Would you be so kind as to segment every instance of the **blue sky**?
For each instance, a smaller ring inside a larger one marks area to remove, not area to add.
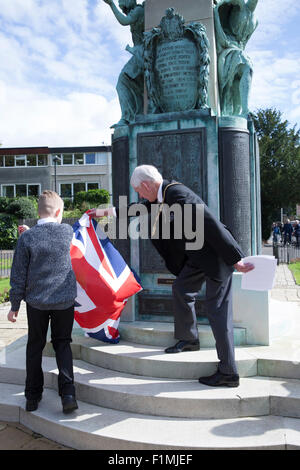
[[[131,56],[125,50],[126,44],[131,42],[129,27],[123,27],[117,23],[108,5],[99,0],[0,0],[0,107],[1,111],[0,128],[0,141],[4,147],[46,145],[51,146],[94,145],[110,142],[110,125],[119,120],[120,110],[115,88],[120,70]],[[254,74],[250,105],[251,110],[268,107],[275,107],[283,112],[284,117],[293,125],[300,127],[300,2],[293,0],[259,0],[256,12],[259,22],[259,27],[249,42],[247,52],[254,64]]]

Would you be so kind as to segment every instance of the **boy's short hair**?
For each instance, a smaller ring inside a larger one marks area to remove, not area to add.
[[[43,215],[52,216],[53,216],[57,209],[64,207],[64,203],[60,196],[55,192],[50,190],[45,190],[40,196],[38,202],[38,213]]]

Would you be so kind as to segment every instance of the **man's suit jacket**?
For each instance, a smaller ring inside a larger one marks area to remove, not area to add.
[[[170,206],[174,204],[180,204],[183,209],[184,204],[191,204],[193,207],[193,219],[192,226],[194,231],[196,227],[196,221],[195,214],[196,204],[204,204],[204,243],[202,249],[192,250],[186,250],[186,242],[191,243],[191,240],[187,240],[184,236],[179,240],[174,238],[171,228],[171,239],[163,239],[161,236],[161,231],[158,239],[151,238],[151,241],[164,260],[166,265],[170,272],[176,276],[179,274],[185,264],[200,270],[209,278],[222,281],[234,271],[233,265],[240,261],[244,256],[242,250],[228,229],[216,218],[205,204],[203,200],[190,189],[182,184],[176,184],[166,188],[164,203]],[[163,195],[165,189],[171,182],[164,179],[162,189]],[[145,200],[145,204],[150,214],[151,208],[151,203]],[[160,214],[160,223],[164,215]]]

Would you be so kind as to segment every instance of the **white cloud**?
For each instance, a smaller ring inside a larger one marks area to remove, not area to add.
[[[120,113],[119,106],[117,99],[109,101],[104,97],[90,93],[71,93],[62,99],[50,97],[48,94],[8,85],[0,81],[0,106],[3,111],[0,128],[0,141],[4,147],[23,146],[37,146],[41,145],[55,146],[98,145],[104,142],[110,145],[111,137],[110,125],[118,121]]]

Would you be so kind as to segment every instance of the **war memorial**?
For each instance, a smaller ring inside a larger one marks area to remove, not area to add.
[[[117,20],[123,25],[130,24],[133,46],[126,48],[132,56],[121,72],[117,84],[117,89],[122,115],[119,123],[113,123],[112,149],[113,202],[118,205],[120,196],[126,195],[130,202],[137,202],[137,196],[129,184],[130,176],[137,165],[148,164],[156,166],[164,177],[170,180],[181,181],[201,197],[212,211],[231,231],[247,256],[261,253],[261,243],[259,153],[254,126],[249,114],[248,104],[253,72],[253,65],[245,50],[248,41],[258,25],[254,15],[257,1],[221,2],[203,0],[167,1],[148,0],[142,5],[131,2],[120,2],[120,8],[124,3],[123,13],[108,1]],[[172,277],[149,240],[132,240],[117,239],[116,245],[128,263],[140,275],[144,291],[129,303],[122,317],[128,321],[172,321],[171,291]],[[246,292],[240,289],[241,274],[234,273],[235,326],[247,328],[247,344],[268,344],[268,292]],[[197,311],[200,323],[206,323],[201,292],[197,301]]]
[[[274,302],[269,291],[241,289],[242,273],[233,272],[234,341],[238,373],[241,380],[238,387],[209,387],[198,382],[199,377],[215,373],[218,361],[214,339],[204,308],[204,290],[197,297],[197,313],[200,350],[166,355],[163,350],[174,343],[173,319],[171,305],[173,275],[167,269],[147,238],[123,236],[117,233],[114,243],[126,261],[140,277],[144,290],[130,298],[121,316],[119,344],[109,344],[86,337],[78,326],[73,329],[74,380],[79,409],[66,417],[58,406],[57,389],[57,367],[50,339],[43,352],[44,392],[38,410],[31,413],[25,411],[24,396],[26,336],[22,336],[0,351],[0,421],[19,423],[37,433],[62,445],[77,450],[99,450],[100,464],[119,465],[129,464],[142,468],[152,465],[182,466],[195,463],[200,450],[300,450],[300,348],[300,321],[295,302]],[[113,15],[122,26],[131,28],[133,46],[127,46],[128,61],[120,72],[117,85],[121,114],[118,122],[112,122],[112,144],[113,204],[117,205],[123,196],[130,203],[138,202],[137,195],[130,185],[130,175],[138,164],[154,164],[167,179],[181,181],[200,195],[216,217],[229,227],[247,256],[261,254],[259,151],[255,131],[248,107],[252,78],[255,68],[247,54],[247,43],[257,27],[255,12],[258,0],[146,0],[142,5],[130,0],[103,0],[107,5],[107,15]],[[25,308],[20,314],[19,328],[26,323]]]

